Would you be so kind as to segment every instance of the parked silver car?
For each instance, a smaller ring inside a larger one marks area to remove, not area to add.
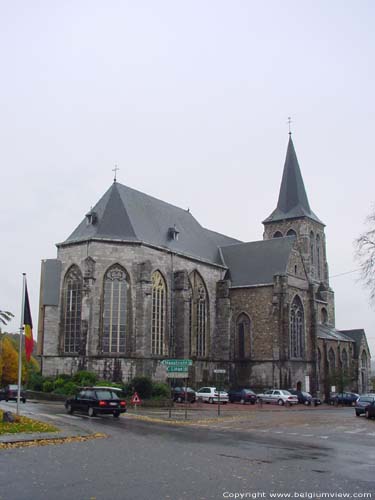
[[[296,395],[292,395],[289,391],[285,390],[269,390],[257,395],[259,402],[263,403],[274,403],[279,405],[290,404],[298,404],[298,398]]]
[[[220,397],[219,392],[215,387],[203,387],[196,391],[196,396],[197,400],[210,403],[218,403],[218,402],[226,404],[229,400],[228,393],[224,391],[220,391]]]

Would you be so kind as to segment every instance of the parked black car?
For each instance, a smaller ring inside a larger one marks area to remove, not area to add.
[[[120,416],[120,414],[126,412],[126,401],[119,398],[118,391],[112,390],[111,388],[93,387],[87,387],[81,389],[78,394],[74,397],[67,399],[65,403],[65,407],[68,413],[71,414],[76,411],[86,413],[91,417],[92,417],[98,414],[111,414],[116,418]]]
[[[350,392],[343,392],[341,393],[337,393],[330,395],[329,403],[332,405],[336,404],[337,405],[348,405],[353,406],[356,402],[359,397],[359,394]]]
[[[17,401],[18,393],[18,385],[16,384],[9,384],[0,390],[0,400],[4,400],[7,401],[12,400]],[[20,399],[22,403],[26,403],[26,395],[25,391],[24,391],[21,386]]]
[[[174,402],[179,402],[179,403],[187,401],[193,404],[196,400],[196,394],[194,390],[192,388],[188,387],[176,387],[172,389],[172,398]]]
[[[356,402],[355,408],[355,412],[356,416],[361,416],[359,415],[365,414],[365,410],[369,405],[375,401],[375,394],[365,394],[360,396],[358,400]]]
[[[300,391],[292,389],[288,389],[290,393],[296,395],[298,398],[298,403],[308,405],[312,405],[316,406],[321,404],[321,400],[317,397],[313,397],[310,393],[304,391]]]
[[[370,419],[371,418],[375,418],[375,401],[371,403],[365,408],[365,414],[366,418]]]
[[[228,392],[229,402],[232,403],[239,402],[242,404],[249,403],[254,405],[257,400],[257,396],[254,391],[250,390],[252,389],[242,388],[244,389],[233,389],[229,391]]]

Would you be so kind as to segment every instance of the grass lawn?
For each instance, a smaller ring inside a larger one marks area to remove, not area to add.
[[[50,432],[57,432],[59,429],[51,425],[22,416],[18,416],[13,413],[15,419],[15,423],[6,423],[2,422],[3,416],[3,411],[0,410],[0,435],[8,434],[25,433]]]

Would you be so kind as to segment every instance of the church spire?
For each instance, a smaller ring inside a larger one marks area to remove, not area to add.
[[[289,140],[278,201],[276,209],[272,213],[264,222],[265,223],[295,218],[307,217],[316,221],[322,223],[319,219],[313,212],[310,207],[294,146],[290,132],[289,134]]]

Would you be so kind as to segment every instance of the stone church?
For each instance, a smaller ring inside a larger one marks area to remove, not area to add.
[[[263,388],[298,388],[323,395],[340,382],[345,389],[366,392],[369,382],[370,354],[364,329],[338,331],[335,327],[334,292],[330,286],[326,253],[325,225],[310,207],[292,139],[290,134],[277,207],[263,222],[263,241],[243,242],[202,227],[190,212],[123,185],[115,181],[68,238],[57,246],[57,258],[42,261],[38,345],[44,375],[71,374],[80,369],[96,371],[102,379],[127,381],[135,376],[146,375],[156,380],[166,380],[166,372],[160,361],[170,358],[192,359],[188,384],[195,386],[215,383],[215,369],[225,369],[224,385]]]

